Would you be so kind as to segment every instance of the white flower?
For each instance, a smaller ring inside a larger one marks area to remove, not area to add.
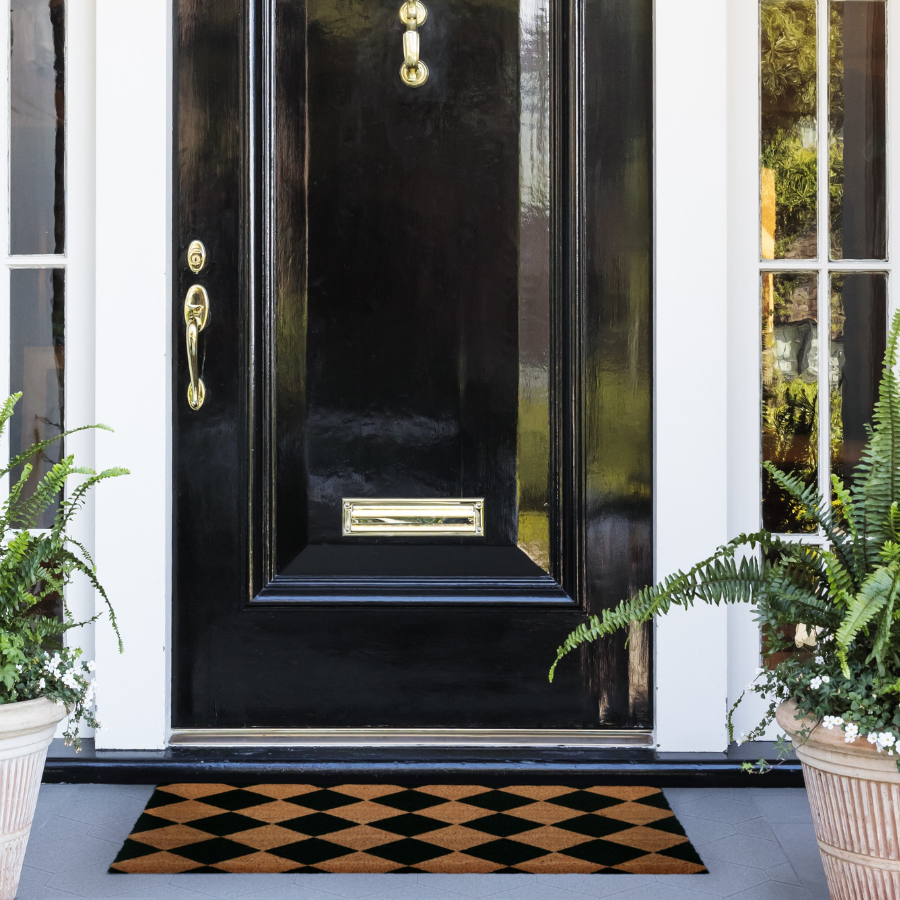
[[[857,724],[851,722],[844,725],[845,741],[847,743],[852,743],[856,741],[859,732],[859,728]]]
[[[830,683],[830,676],[826,675],[825,675],[823,676],[822,677],[822,682],[826,684]]]
[[[43,691],[46,687],[46,685],[45,678],[41,677],[38,683],[38,688]]]
[[[893,748],[896,742],[895,736],[889,732],[876,733],[872,732],[867,737],[868,742],[874,745],[879,754],[884,749],[888,749],[890,754],[893,755]]]
[[[828,715],[823,718],[822,723],[823,727],[828,730],[832,730],[836,726],[843,725],[843,720],[841,717]]]
[[[77,689],[78,685],[76,680],[75,675],[72,671],[67,671],[63,676],[61,680],[65,686],[73,690]]]
[[[89,672],[94,672],[96,667],[95,661],[91,660],[86,663],[86,667]]]
[[[818,665],[823,665],[824,663],[824,657],[822,656],[816,656],[815,659],[815,663]]]
[[[809,687],[814,690],[816,690],[820,688],[823,682],[823,677],[815,676],[810,680]]]

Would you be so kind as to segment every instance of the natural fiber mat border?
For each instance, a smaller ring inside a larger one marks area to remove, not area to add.
[[[661,791],[651,787],[620,787],[429,785],[346,784],[342,785],[282,784],[237,785],[188,783],[158,786],[112,865],[112,873],[168,874],[179,873],[519,873],[568,874],[574,873],[699,874],[707,871]]]

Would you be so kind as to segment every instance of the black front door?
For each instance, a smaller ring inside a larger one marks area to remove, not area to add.
[[[651,725],[649,633],[586,650],[549,685],[546,671],[567,631],[651,578],[650,163],[650,1],[488,0],[178,0],[176,27],[174,414],[174,727],[179,728],[422,728],[561,729],[640,728]]]

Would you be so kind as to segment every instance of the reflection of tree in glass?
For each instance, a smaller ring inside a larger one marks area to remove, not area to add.
[[[830,7],[830,39],[829,52],[830,66],[829,89],[829,167],[830,227],[832,258],[842,258],[842,250],[844,163],[844,142],[843,138],[844,118],[844,59],[843,22],[844,4],[831,2]]]
[[[816,13],[814,0],[764,0],[761,4],[761,167],[773,173],[775,193],[775,258],[806,258],[815,256],[816,244],[817,145],[816,122]]]
[[[816,484],[818,467],[818,388],[817,283],[813,273],[778,273],[764,275],[763,299],[762,344],[762,443],[763,459],[774,463],[809,484]],[[795,499],[780,489],[766,472],[763,479],[763,524],[770,531],[785,533],[809,530],[809,525]]]

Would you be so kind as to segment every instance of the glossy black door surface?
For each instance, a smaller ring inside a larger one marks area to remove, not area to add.
[[[428,20],[419,30],[429,81],[416,89],[403,84],[399,7],[370,0],[179,0],[176,16],[176,302],[174,334],[174,725],[179,728],[296,727],[639,728],[651,725],[649,633],[587,649],[549,686],[546,671],[567,630],[651,578],[650,163],[650,2],[484,4],[427,0]],[[341,505],[347,497],[484,500],[485,533],[463,537],[344,536]],[[208,290],[212,314],[199,342],[206,399],[199,411],[190,409],[182,301],[194,283]],[[208,266],[191,274],[185,251],[196,238],[208,247]]]

